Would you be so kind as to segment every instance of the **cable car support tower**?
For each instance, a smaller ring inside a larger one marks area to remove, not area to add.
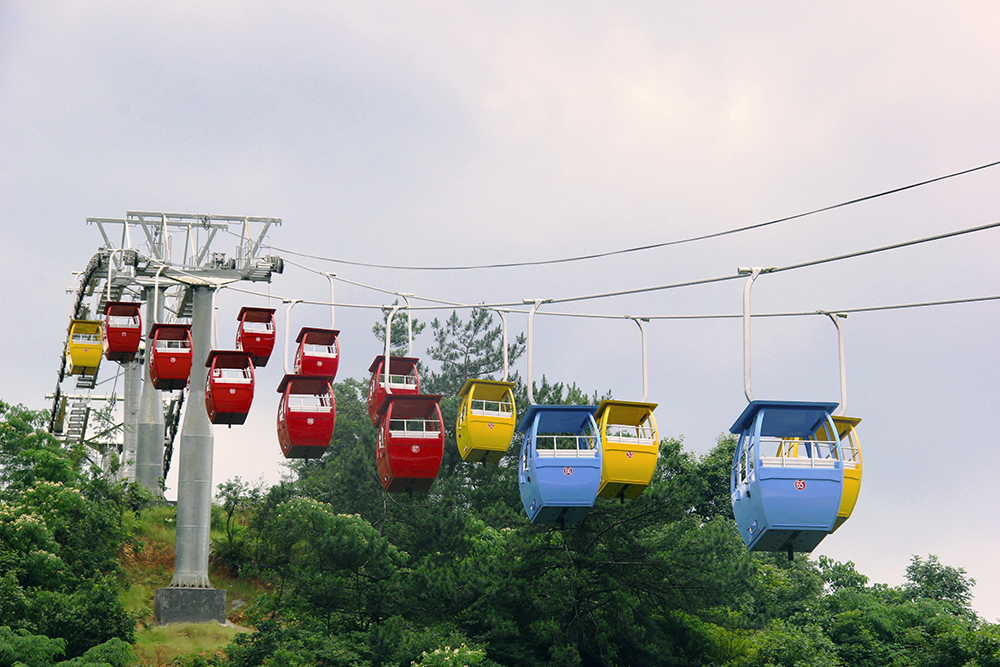
[[[97,226],[104,243],[78,277],[70,322],[93,321],[105,312],[106,304],[122,301],[125,296],[145,302],[146,348],[129,361],[120,361],[124,376],[124,418],[122,442],[118,448],[125,462],[119,474],[159,496],[168,458],[164,456],[165,444],[171,448],[182,402],[185,406],[181,424],[174,575],[169,587],[156,591],[155,608],[158,623],[225,621],[226,593],[210,586],[208,568],[214,440],[205,402],[206,361],[212,346],[214,292],[221,286],[241,281],[270,282],[273,273],[283,272],[282,258],[265,253],[269,228],[282,225],[279,218],[140,212],[128,212],[124,219],[88,218],[87,223]],[[61,361],[48,430],[68,444],[90,444],[107,471],[111,448],[91,445],[102,437],[86,438],[92,402],[115,398],[90,395],[97,382],[98,367],[74,371],[68,343]],[[150,328],[167,320],[191,325],[192,363],[186,401],[183,390],[168,404],[165,420],[163,399],[150,378]],[[229,256],[213,247],[230,238],[237,241]],[[68,375],[77,377],[74,390],[65,392],[61,388]]]

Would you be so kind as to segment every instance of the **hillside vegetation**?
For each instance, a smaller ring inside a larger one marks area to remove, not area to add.
[[[509,454],[497,465],[466,465],[450,432],[440,473],[429,494],[385,494],[374,471],[375,435],[364,404],[365,382],[348,378],[336,385],[337,425],[332,443],[322,460],[295,464],[293,480],[266,489],[237,479],[221,483],[213,519],[212,582],[229,591],[230,618],[245,628],[149,628],[152,593],[169,581],[172,562],[171,508],[154,505],[132,486],[109,483],[87,469],[78,453],[64,450],[38,429],[40,414],[0,403],[0,667],[20,661],[33,665],[63,664],[153,664],[249,666],[266,665],[547,665],[886,666],[1000,666],[1000,627],[977,617],[970,605],[974,583],[961,568],[942,564],[935,556],[913,557],[901,587],[873,584],[849,562],[747,553],[731,518],[728,483],[734,441],[723,436],[705,456],[693,456],[678,439],[663,438],[654,481],[638,499],[624,503],[601,499],[580,527],[533,526],[524,516],[516,480],[516,457]],[[435,343],[425,355],[438,365],[422,369],[424,393],[441,393],[446,424],[454,424],[458,391],[466,377],[493,377],[499,370],[498,330],[478,311],[468,321],[431,322]],[[598,397],[545,379],[534,391],[536,400],[553,403],[589,403]],[[516,340],[509,353],[516,359],[524,342]],[[528,404],[519,382],[519,406]]]

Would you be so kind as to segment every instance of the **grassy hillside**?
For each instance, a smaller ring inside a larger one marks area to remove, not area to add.
[[[160,627],[156,626],[153,612],[155,591],[169,585],[172,577],[174,560],[175,530],[175,508],[164,504],[146,509],[138,520],[136,546],[127,545],[120,555],[128,586],[121,594],[121,599],[126,608],[140,619],[134,648],[141,665],[168,665],[179,656],[205,652],[213,653],[218,651],[238,633],[247,629],[241,626],[246,608],[264,589],[260,584],[230,576],[226,568],[210,567],[210,578],[214,586],[227,591],[227,625],[213,624],[176,624]],[[212,539],[224,539],[225,535],[213,525]]]

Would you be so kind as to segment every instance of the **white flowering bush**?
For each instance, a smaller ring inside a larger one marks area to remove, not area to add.
[[[458,647],[445,646],[429,652],[425,651],[420,655],[420,661],[411,661],[411,667],[465,667],[482,662],[485,658],[485,651],[478,649],[473,649],[462,644]]]

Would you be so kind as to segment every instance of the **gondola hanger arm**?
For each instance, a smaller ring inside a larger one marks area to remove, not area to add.
[[[290,316],[292,308],[298,303],[303,301],[300,299],[292,299],[284,298],[283,303],[288,304],[286,309],[285,320],[284,351],[284,359],[283,357],[284,370],[286,375],[290,374],[288,363],[289,343],[289,339],[291,334],[290,321]]]
[[[413,355],[413,350],[412,346],[413,344],[412,321],[411,306],[410,299],[413,295],[412,293],[401,293],[400,296],[402,296],[406,304],[407,322],[407,338],[408,342],[407,349],[407,356],[412,357]]]
[[[744,387],[747,400],[752,403],[755,399],[751,387],[751,337],[750,296],[753,283],[764,270],[758,267],[747,268],[739,266],[737,274],[749,276],[744,288],[743,311],[744,349]]]
[[[645,318],[633,316],[625,316],[629,319],[633,320],[639,328],[641,333],[642,359],[642,378],[643,390],[641,402],[645,403],[648,399],[648,379],[647,348],[647,344],[645,324],[649,322],[649,318]]]
[[[843,329],[839,320],[848,318],[846,313],[834,313],[820,310],[818,314],[827,315],[836,328],[838,335],[838,343],[841,398],[837,416],[846,416],[846,411],[847,400],[845,355],[844,336]]]
[[[507,382],[509,375],[508,343],[507,326],[506,312],[497,308],[491,308],[500,315],[502,326],[502,347],[503,369],[503,374],[502,381]]]
[[[413,354],[412,344],[413,345],[412,323],[411,306],[410,298],[415,294],[411,293],[392,292],[395,296],[403,298],[406,305],[407,319],[407,356],[412,358]],[[390,333],[387,326],[386,336],[388,341],[390,338]],[[399,307],[395,307],[392,314],[399,310]],[[387,306],[383,306],[383,310],[387,309]],[[388,360],[388,351],[385,358]]]
[[[399,304],[394,304],[391,308],[387,316],[385,331],[385,343],[384,358],[383,362],[384,366],[384,386],[387,394],[392,394],[390,383],[391,325],[393,317],[401,307]]]
[[[323,275],[326,276],[329,282],[330,290],[331,321],[331,330],[336,330],[335,319],[335,285],[334,280],[337,274],[333,273],[323,272]]]
[[[541,304],[551,301],[551,299],[532,299],[524,298],[523,303],[532,305],[528,315],[527,338],[527,391],[530,404],[535,404],[533,392],[533,321],[535,313]]]

